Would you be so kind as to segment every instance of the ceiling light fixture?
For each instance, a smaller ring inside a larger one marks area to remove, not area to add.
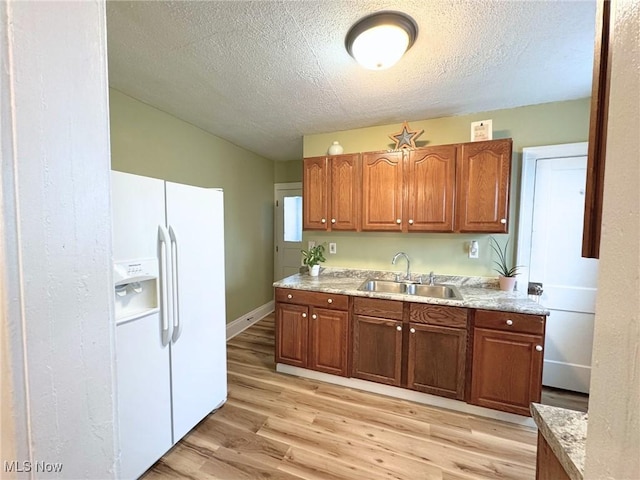
[[[417,37],[418,30],[417,25],[413,19],[404,13],[392,11],[381,11],[362,18],[351,27],[345,38],[345,45],[348,52],[353,58],[365,68],[375,70],[384,70],[395,64],[413,44]]]

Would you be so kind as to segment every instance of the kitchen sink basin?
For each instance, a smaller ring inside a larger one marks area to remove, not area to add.
[[[434,285],[428,285],[409,282],[397,282],[389,280],[367,279],[358,289],[364,291],[387,293],[393,293],[445,299],[462,300],[462,297],[455,286],[438,284]]]

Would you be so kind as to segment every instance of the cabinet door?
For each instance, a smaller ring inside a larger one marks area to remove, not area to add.
[[[359,230],[360,224],[360,207],[360,186],[361,180],[360,165],[360,157],[358,153],[351,155],[341,155],[330,158],[331,172],[331,190],[330,197],[331,209],[330,230],[347,230],[354,231]]]
[[[307,363],[308,341],[308,308],[304,306],[278,303],[276,306],[276,340],[275,359],[276,363],[283,363],[304,368],[306,368]]]
[[[328,224],[328,200],[327,191],[329,187],[329,180],[328,161],[326,157],[305,158],[303,164],[303,230],[327,230]]]
[[[347,376],[348,328],[349,314],[345,311],[332,310],[319,308],[313,308],[310,313],[310,351],[308,368],[318,371],[336,375]]]
[[[415,390],[446,397],[463,400],[464,396],[467,334],[465,329],[410,323],[408,359],[408,387]]]
[[[470,403],[485,407],[523,415],[530,416],[530,402],[540,402],[543,355],[542,349],[543,337],[538,335],[515,333],[479,328],[475,328]]]
[[[507,233],[508,226],[509,189],[512,145],[511,139],[461,144],[457,169],[457,230],[461,232],[484,232]]]
[[[354,323],[354,355],[352,375],[357,378],[397,386],[401,385],[402,322],[380,318],[356,315]]]
[[[403,188],[404,184],[403,171],[403,152],[372,152],[363,154],[362,210],[362,230],[369,231],[402,231],[403,205]]]
[[[407,203],[408,231],[454,232],[454,204],[456,149],[455,144],[441,147],[432,147],[410,151],[408,157],[408,175],[407,182],[408,190]]]

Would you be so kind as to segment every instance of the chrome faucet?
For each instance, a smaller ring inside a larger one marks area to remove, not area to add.
[[[394,255],[394,256],[392,260],[392,265],[395,265],[397,260],[400,256],[402,256],[406,259],[407,265],[406,275],[405,280],[411,280],[410,265],[410,260],[407,254],[403,252],[399,252]]]

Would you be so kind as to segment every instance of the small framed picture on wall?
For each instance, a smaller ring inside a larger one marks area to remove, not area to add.
[[[492,119],[474,122],[471,123],[471,141],[479,141],[492,140]]]

